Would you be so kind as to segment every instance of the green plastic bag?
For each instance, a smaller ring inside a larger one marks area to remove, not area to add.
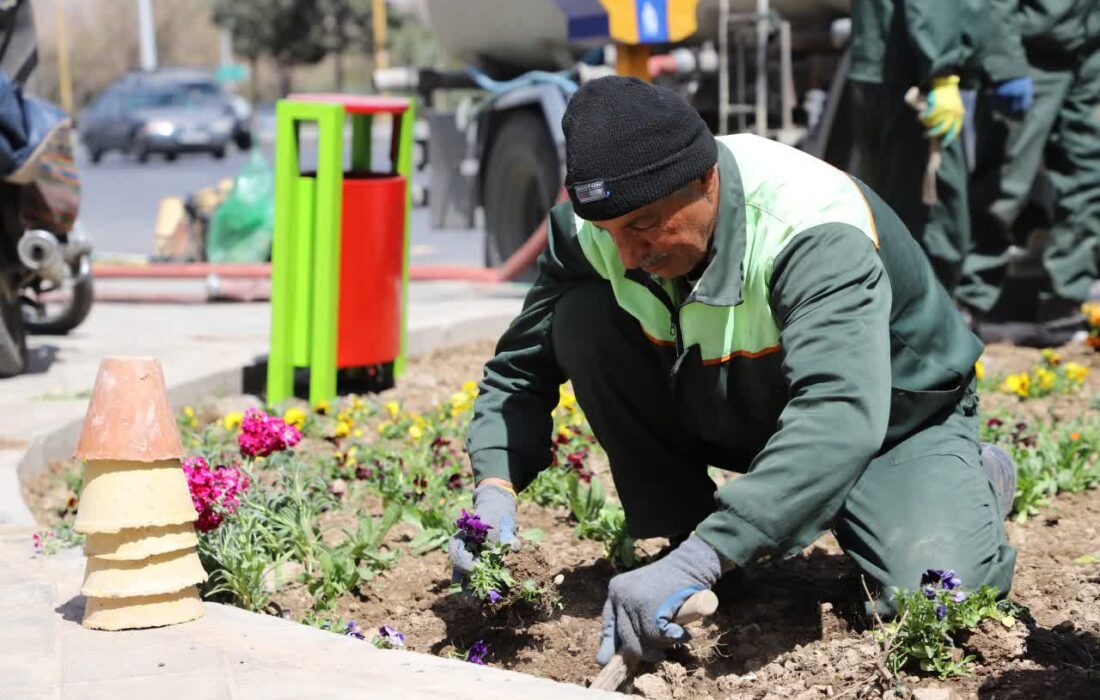
[[[235,178],[232,188],[226,198],[216,210],[210,221],[206,243],[206,256],[208,261],[218,263],[258,263],[270,260],[273,232],[274,210],[274,186],[272,170],[259,150],[254,149],[250,158]]]

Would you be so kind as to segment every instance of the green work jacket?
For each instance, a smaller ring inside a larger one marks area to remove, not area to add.
[[[987,0],[852,0],[851,64],[849,78],[856,81],[881,84],[926,86],[931,78],[962,71],[982,39],[980,35],[985,29],[981,5]]]
[[[1027,51],[1042,55],[1067,56],[1100,49],[1100,3],[1096,0],[1017,0],[1016,20]]]
[[[995,82],[1028,75],[1028,54],[1034,62],[1072,59],[1088,51],[1100,50],[1100,3],[1096,0],[978,0],[988,3],[988,30],[978,52],[981,69],[990,81]]]
[[[873,458],[955,405],[983,348],[979,340],[969,332],[918,246],[893,212],[869,189],[837,169],[798,150],[750,134],[718,138],[719,211],[708,264],[693,286],[624,268],[609,233],[575,216],[568,201],[550,213],[548,248],[539,260],[539,275],[520,313],[500,339],[495,357],[487,363],[466,442],[477,480],[499,476],[524,489],[550,461],[552,417],[564,376],[550,342],[557,301],[573,284],[609,284],[620,307],[635,318],[656,352],[675,353],[671,380],[683,402],[676,409],[694,435],[742,455],[745,475],[727,482],[716,493],[716,510],[699,525],[698,535],[739,565],[804,546],[830,526],[847,493]]]

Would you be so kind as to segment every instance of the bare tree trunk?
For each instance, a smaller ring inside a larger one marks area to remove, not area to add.
[[[345,76],[344,53],[341,49],[333,53],[335,90],[338,92],[343,92],[345,87]]]
[[[259,74],[258,76],[259,61],[257,56],[249,56],[249,81],[250,99],[253,103],[259,101]]]
[[[278,63],[278,83],[279,94],[280,98],[285,98],[292,92],[292,77],[293,65],[280,60]]]

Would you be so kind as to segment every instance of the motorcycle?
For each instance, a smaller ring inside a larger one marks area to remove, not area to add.
[[[86,233],[75,222],[80,200],[80,182],[72,156],[72,123],[60,109],[45,101],[23,95],[22,88],[37,62],[33,18],[28,0],[0,1],[0,118],[0,311],[0,378],[21,374],[27,367],[27,333],[64,334],[84,321],[92,304],[91,244]]]

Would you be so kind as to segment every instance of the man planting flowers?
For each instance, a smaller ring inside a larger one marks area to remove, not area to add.
[[[668,537],[675,546],[663,558],[610,580],[597,659],[604,665],[616,654],[653,660],[687,637],[674,614],[693,593],[712,587],[725,572],[800,550],[830,529],[879,590],[878,608],[891,612],[890,589],[917,589],[923,571],[953,567],[964,580],[1005,593],[1011,585],[1016,551],[1005,540],[1001,497],[1012,498],[1015,469],[1003,452],[981,448],[974,365],[984,349],[957,311],[916,241],[891,209],[868,187],[803,152],[746,133],[715,139],[698,113],[671,91],[625,77],[589,80],[572,96],[563,119],[568,200],[551,211],[538,278],[485,370],[466,441],[475,477],[474,511],[487,526],[487,543],[515,539],[515,491],[525,489],[551,461],[552,412],[565,398],[559,387],[567,379],[605,452],[632,538]],[[474,558],[451,543],[452,564],[459,575],[468,574]],[[717,486],[707,473],[710,465],[745,474]]]

